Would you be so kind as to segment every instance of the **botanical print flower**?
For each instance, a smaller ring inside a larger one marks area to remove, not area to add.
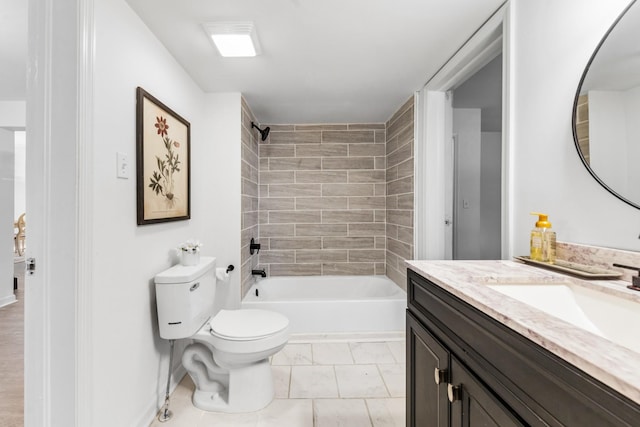
[[[156,117],[156,122],[155,126],[157,129],[157,134],[161,136],[167,135],[167,130],[169,127],[166,122],[166,118],[165,118],[161,117]]]
[[[173,141],[167,136],[167,130],[169,127],[166,122],[166,118],[161,116],[156,118],[156,122],[155,126],[158,130],[157,132],[162,138],[166,153],[163,159],[156,155],[157,166],[157,170],[154,170],[150,179],[149,187],[154,191],[156,195],[164,198],[166,205],[170,208],[174,206],[176,202],[174,191],[175,182],[174,178],[174,174],[180,171],[180,165],[179,154],[174,151],[174,147],[177,148],[181,145],[177,141]]]

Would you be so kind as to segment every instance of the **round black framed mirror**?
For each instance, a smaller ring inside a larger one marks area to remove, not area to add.
[[[589,61],[580,80],[574,101],[572,123],[575,146],[583,163],[592,176],[609,192],[628,204],[640,210],[640,9],[640,5],[635,5],[638,0],[633,0],[616,20],[599,43]]]

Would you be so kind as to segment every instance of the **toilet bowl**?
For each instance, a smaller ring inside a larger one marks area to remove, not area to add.
[[[197,266],[176,266],[156,276],[156,294],[160,337],[167,339],[191,338],[194,342],[185,348],[181,361],[196,386],[192,400],[195,406],[203,410],[235,413],[256,411],[266,406],[272,401],[274,394],[273,380],[269,358],[284,347],[289,337],[289,320],[281,314],[265,310],[231,310],[223,309],[215,313],[213,307],[216,283],[214,258],[202,257]]]

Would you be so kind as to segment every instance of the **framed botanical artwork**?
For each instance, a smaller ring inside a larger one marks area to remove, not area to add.
[[[137,135],[137,224],[140,225],[190,219],[190,123],[143,89],[138,86],[137,91],[136,131]]]

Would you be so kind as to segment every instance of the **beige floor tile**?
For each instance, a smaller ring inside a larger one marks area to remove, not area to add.
[[[365,402],[360,399],[314,399],[314,423],[315,427],[370,427],[372,426]]]
[[[403,341],[391,341],[387,342],[387,346],[388,346],[391,352],[397,363],[406,363],[406,341],[402,340]]]
[[[268,407],[258,412],[258,421],[255,427],[281,427],[285,426],[306,427],[313,427],[313,407],[311,399],[275,399]]]
[[[272,372],[274,380],[274,386],[275,398],[285,398],[285,399],[289,397],[289,390],[291,374],[291,366],[272,366]]]
[[[317,365],[333,365],[352,364],[354,363],[348,343],[313,343],[312,347],[313,363]]]
[[[333,366],[318,366],[292,366],[290,392],[289,394],[290,398],[337,398],[339,395]]]
[[[274,355],[271,361],[272,365],[312,365],[312,357],[311,344],[287,344],[282,350]]]
[[[336,377],[338,384],[338,389],[341,398],[346,398],[389,397],[388,391],[376,365],[343,365],[335,367]]]
[[[372,422],[374,427],[405,427],[406,423],[405,416],[406,411],[404,398],[392,398],[388,399],[367,399],[366,402]]]
[[[356,342],[350,344],[351,351],[356,364],[377,364],[382,363],[386,364],[393,363],[397,363],[387,344],[384,342]]]
[[[406,379],[405,377],[406,373],[404,364],[380,364],[378,367],[391,397],[405,397],[406,393]]]

